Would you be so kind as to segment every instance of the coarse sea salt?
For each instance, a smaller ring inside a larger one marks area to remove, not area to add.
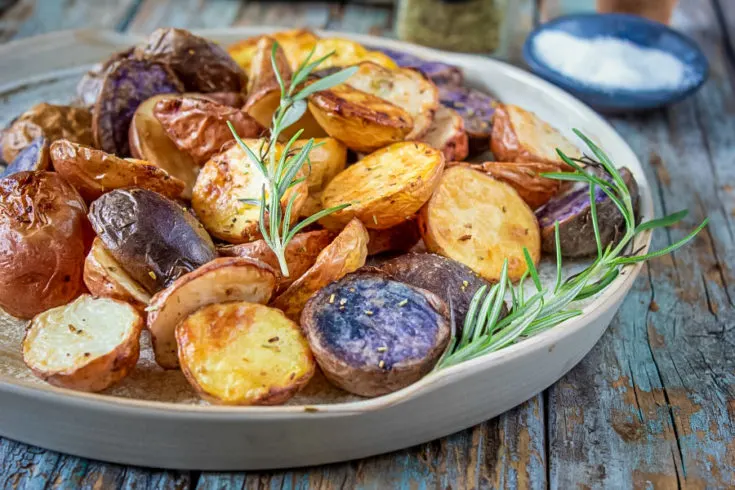
[[[583,84],[600,88],[604,90],[620,89],[638,91],[668,89],[680,87],[687,79],[687,68],[681,61],[672,55],[661,50],[641,47],[631,42],[611,37],[602,37],[583,39],[558,30],[547,30],[538,34],[534,40],[533,48],[537,56],[558,72]]]

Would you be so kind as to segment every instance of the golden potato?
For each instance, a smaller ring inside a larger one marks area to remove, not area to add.
[[[435,114],[433,122],[424,136],[420,140],[435,148],[439,149],[444,155],[447,162],[464,160],[469,155],[469,140],[465,128],[464,121],[457,111],[440,104]]]
[[[367,156],[338,175],[331,181],[322,194],[322,207],[327,208],[350,202],[351,206],[327,216],[321,220],[322,224],[331,229],[339,228],[355,217],[361,220],[367,228],[386,229],[398,225],[413,216],[430,197],[439,181],[445,164],[443,155],[440,151],[423,143],[415,142],[405,142],[392,145]]]
[[[53,385],[71,389],[93,392],[102,391],[123,378],[135,368],[139,355],[139,341],[144,319],[130,304],[107,298],[97,298],[84,294],[69,304],[48,310],[34,317],[25,334],[22,346],[23,360],[35,375]]]
[[[184,182],[171,176],[162,169],[145,161],[133,159],[123,159],[111,154],[62,139],[52,143],[50,150],[51,159],[55,170],[78,190],[85,199],[90,202],[113,189],[132,187],[144,188],[174,199],[180,197],[185,188]]]
[[[359,152],[368,153],[393,143],[404,140],[414,127],[413,119],[407,111],[381,98],[354,88],[347,84],[342,84],[323,91],[317,92],[309,97],[309,109],[319,125],[332,137],[342,142],[349,148]]]
[[[176,97],[176,94],[167,94],[152,97],[140,104],[134,114],[129,129],[129,141],[132,157],[144,160],[162,169],[172,176],[184,182],[185,188],[182,194],[183,199],[191,199],[194,185],[199,172],[199,168],[190,155],[178,149],[168,136],[163,127],[153,113],[156,104],[160,101]]]
[[[286,318],[281,311],[261,305],[243,302],[208,305],[189,316],[176,327],[176,337],[181,368],[188,381],[204,399],[213,403],[229,405],[274,405],[284,403],[309,382],[315,371],[316,365],[307,342],[298,325]]]
[[[508,104],[499,104],[494,113],[491,141],[491,151],[499,161],[510,162],[538,162],[552,164],[563,170],[570,168],[559,157],[556,151],[557,147],[570,157],[581,157],[580,150],[557,130],[534,114],[517,106]]]
[[[86,253],[92,234],[86,215],[87,207],[78,192],[57,173],[40,171],[36,172],[20,172],[0,180],[0,307],[13,316],[28,319],[45,310],[68,303],[83,291],[82,271]]]
[[[389,57],[379,52],[368,50],[357,42],[342,38],[321,38],[311,45],[305,43],[298,52],[298,58],[295,59],[289,58],[292,62],[292,66],[296,66],[304,61],[307,57],[312,48],[314,48],[314,53],[310,60],[314,61],[330,53],[334,54],[318,65],[317,70],[321,70],[333,67],[345,67],[355,65],[365,61],[370,61],[389,69],[394,69],[398,68],[397,64]]]
[[[347,158],[347,148],[340,142],[333,138],[319,138],[314,140],[314,145],[309,155],[310,167],[307,167],[307,186],[310,193],[314,193],[323,190],[326,186],[334,177],[345,169]],[[296,152],[309,140],[303,139],[295,141],[292,151]]]
[[[308,53],[319,38],[313,32],[307,29],[294,29],[267,34],[268,36],[276,40],[283,50],[291,66],[294,70],[298,65],[302,52]],[[228,49],[230,56],[248,73],[250,73],[251,65],[257,49],[257,44],[263,36],[255,36],[231,45]]]
[[[289,272],[289,277],[283,277],[280,273],[280,267],[277,257],[264,240],[259,240],[244,244],[223,246],[218,249],[219,255],[230,257],[243,257],[258,260],[271,266],[279,275],[277,292],[285,290],[296,280],[300,277],[313,265],[321,251],[329,245],[334,237],[333,233],[327,230],[316,230],[316,231],[297,233],[285,248],[285,257]]]
[[[151,295],[125,271],[104,246],[100,238],[95,238],[90,251],[84,263],[83,280],[90,293],[97,297],[106,297],[128,303],[140,311],[144,310],[150,301]]]
[[[404,68],[393,70],[380,66],[372,62],[361,62],[356,73],[349,78],[346,83],[354,88],[381,98],[405,110],[411,116],[413,123],[413,128],[404,138],[408,140],[419,139],[429,130],[439,105],[438,89],[434,84],[418,71]]]
[[[511,280],[517,281],[527,268],[522,249],[526,246],[535,264],[540,258],[540,236],[538,224],[534,213],[511,186],[470,168],[458,166],[445,170],[432,197],[420,212],[420,225],[422,237],[429,251],[448,257],[466,265],[487,280],[497,281],[500,276],[504,260],[508,258],[508,274]]]
[[[226,151],[207,162],[200,173],[193,191],[192,207],[204,226],[213,236],[231,243],[245,243],[261,238],[259,226],[260,205],[240,202],[244,198],[260,199],[265,179],[258,168],[239,145],[235,145]],[[307,196],[307,182],[301,182],[285,193],[280,204],[285,208],[292,193],[298,194],[292,209],[293,216],[297,216]],[[257,154],[264,140],[245,140],[245,144]]]
[[[339,279],[363,266],[367,256],[367,245],[369,238],[367,230],[358,219],[352,219],[334,240],[319,253],[313,266],[309,269],[272,302],[272,306],[281,309],[291,319],[298,322],[302,311],[307,301],[314,293],[328,284]]]
[[[278,277],[273,269],[260,261],[238,257],[226,257],[216,259],[176,280],[172,285],[153,296],[148,308],[147,327],[150,332],[156,361],[162,368],[175,369],[179,364],[177,353],[175,334],[175,326],[193,312],[206,305],[231,301],[246,301],[254,303],[267,303],[275,290]]]

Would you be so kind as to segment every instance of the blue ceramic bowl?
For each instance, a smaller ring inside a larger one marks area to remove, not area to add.
[[[706,81],[709,71],[708,61],[697,45],[689,38],[662,24],[632,15],[620,14],[581,14],[561,17],[539,26],[527,38],[523,47],[523,55],[526,62],[534,73],[559,86],[601,112],[618,113],[648,110],[661,107],[683,99],[692,94]],[[534,38],[545,30],[559,30],[580,38],[611,37],[629,41],[641,47],[658,49],[669,53],[679,59],[687,66],[689,73],[682,85],[672,89],[638,91],[640,90],[601,88],[584,84],[561,73],[552,68],[536,55],[534,48]]]

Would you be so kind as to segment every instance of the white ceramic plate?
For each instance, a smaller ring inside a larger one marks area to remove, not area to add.
[[[311,465],[358,458],[411,446],[464,429],[508,410],[549,386],[580,361],[604,332],[638,273],[640,265],[627,269],[602,295],[584,305],[584,315],[506,349],[428,376],[408,388],[380,398],[365,400],[345,395],[322,382],[315,382],[286,407],[217,407],[200,403],[178,372],[157,370],[146,350],[134,375],[104,394],[87,394],[51,387],[34,378],[22,363],[19,346],[24,324],[0,313],[0,435],[66,453],[119,463],[168,468],[215,470],[242,470]],[[652,217],[651,192],[637,157],[612,127],[589,108],[561,90],[518,68],[485,58],[444,53],[391,40],[348,34],[339,34],[370,45],[389,47],[461,66],[471,84],[495,95],[498,99],[530,109],[574,139],[570,128],[579,128],[599,143],[618,166],[629,166],[639,183],[643,219]],[[76,82],[88,66],[141,39],[109,32],[79,31],[56,33],[0,46],[0,123],[5,124],[12,117],[40,101],[65,103],[73,96]],[[199,33],[225,45],[270,29],[238,28],[203,31]],[[651,238],[646,233],[635,245],[647,247]]]

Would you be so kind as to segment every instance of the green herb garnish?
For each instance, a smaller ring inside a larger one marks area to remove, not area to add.
[[[575,133],[585,142],[597,160],[586,158],[582,160],[571,159],[558,149],[559,157],[576,171],[567,173],[547,173],[542,176],[559,180],[589,183],[592,219],[598,254],[594,262],[579,273],[562,281],[562,265],[558,221],[555,225],[557,274],[554,289],[544,289],[529,253],[524,249],[528,269],[515,289],[508,278],[506,259],[498,283],[489,288],[482,286],[474,295],[464,321],[461,336],[453,335],[447,348],[434,369],[442,369],[500,349],[514,342],[520,337],[527,337],[553,327],[583,313],[572,304],[601,292],[615,280],[623,267],[673,252],[694,238],[707,224],[708,218],[681,240],[660,250],[641,255],[636,252],[627,255],[623,253],[636,236],[645,231],[671,226],[685,217],[688,211],[683,211],[636,225],[631,194],[620,174],[605,153],[587,137],[575,129]],[[625,220],[625,233],[620,241],[602,249],[594,192],[599,188],[617,205]],[[579,163],[601,165],[610,177],[610,182],[586,172]],[[530,274],[537,292],[530,297],[524,298],[523,282]],[[510,291],[511,305],[508,316],[498,319],[503,306],[506,288]]]
[[[310,166],[309,153],[316,146],[312,137],[298,151],[292,152],[292,147],[302,134],[303,129],[296,132],[284,146],[280,156],[277,156],[276,145],[284,130],[298,121],[307,110],[307,96],[343,83],[357,71],[358,67],[349,67],[311,83],[295,93],[296,89],[305,82],[316,67],[334,53],[330,53],[312,62],[313,49],[287,82],[277,67],[276,58],[278,44],[274,41],[271,53],[271,63],[280,88],[280,103],[272,118],[268,143],[261,146],[257,154],[245,144],[236,132],[232,124],[227,123],[236,141],[260,171],[265,180],[260,197],[249,197],[240,200],[245,203],[260,206],[259,227],[264,240],[277,257],[283,277],[288,277],[289,273],[285,258],[285,248],[292,238],[305,227],[332,213],[348,207],[349,203],[322,210],[292,226],[292,211],[295,200],[298,196],[295,192],[289,199],[283,210],[280,202],[289,189],[304,181],[305,177],[297,177],[305,164]]]

